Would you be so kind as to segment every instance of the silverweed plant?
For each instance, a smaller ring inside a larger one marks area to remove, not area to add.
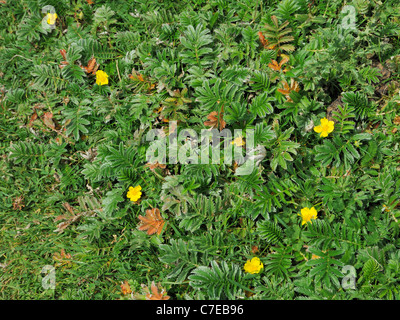
[[[399,140],[400,122],[400,3],[395,0],[318,0],[209,0],[179,1],[133,0],[1,0],[0,9],[0,299],[187,300],[215,299],[252,300],[336,299],[341,300],[400,299],[400,165]],[[186,161],[177,161],[169,154],[182,154]]]

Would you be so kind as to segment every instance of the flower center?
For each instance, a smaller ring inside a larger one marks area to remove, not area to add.
[[[322,126],[322,131],[329,131],[329,125],[327,124],[323,125]]]

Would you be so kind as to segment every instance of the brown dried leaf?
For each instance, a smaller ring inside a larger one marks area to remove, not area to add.
[[[268,43],[268,42],[265,37],[260,30],[258,33],[259,39],[263,46],[266,47],[267,47]]]
[[[222,111],[219,115],[217,111],[213,111],[206,117],[210,120],[204,122],[204,125],[213,127],[214,128],[218,128],[218,124],[220,129],[220,130],[224,129],[226,125],[226,123],[223,119],[223,113]]]
[[[275,60],[271,60],[271,63],[268,64],[268,67],[276,71],[280,71],[283,65],[284,64],[289,61],[289,59],[288,57],[284,57],[278,65],[278,62]]]
[[[97,70],[99,66],[100,65],[96,63],[96,60],[93,56],[89,61],[87,66],[84,66],[83,69],[84,69],[86,73],[93,74],[95,75]]]
[[[56,262],[55,265],[57,267],[63,266],[67,267],[72,265],[72,261],[70,259],[72,258],[71,254],[65,253],[64,249],[61,249],[60,253],[58,252],[54,253],[53,258]]]
[[[89,216],[93,215],[94,211],[92,210],[84,210],[76,214],[75,214],[74,210],[70,204],[66,202],[64,204],[63,202],[63,207],[67,210],[68,214],[66,215],[60,215],[55,218],[54,221],[55,222],[62,220],[68,220],[58,224],[56,229],[52,232],[57,232],[61,233],[62,232],[70,225],[77,221],[81,218],[85,216]]]
[[[127,280],[126,280],[120,285],[121,289],[121,290],[124,295],[132,293],[132,291],[129,284]]]
[[[66,55],[66,50],[65,49],[61,49],[60,52],[60,53],[62,56],[65,62],[67,60]]]
[[[24,207],[26,206],[23,203],[23,196],[19,196],[15,198],[13,202],[13,209],[16,210],[20,210]]]
[[[170,297],[168,296],[166,291],[162,288],[161,289],[160,284],[155,285],[154,281],[152,281],[151,288],[151,295],[147,287],[144,289],[147,293],[146,296],[146,300],[169,300]],[[161,290],[161,292],[157,292],[159,291],[160,288]]]
[[[251,248],[252,253],[255,254],[258,252],[259,252],[259,250],[258,246],[253,245]]]
[[[71,206],[68,202],[65,202],[62,204],[63,206],[70,214],[74,216],[75,214],[72,207]]]
[[[379,70],[381,74],[382,75],[378,76],[381,81],[387,79],[391,76],[391,74],[390,70],[387,69],[386,66],[382,65],[379,61],[375,60],[372,63],[372,67],[373,67]]]
[[[144,166],[147,168],[148,168],[152,171],[153,171],[157,168],[165,169],[166,167],[166,165],[165,164],[161,164],[156,161],[155,163],[148,163]]]
[[[60,253],[56,252],[53,256],[53,260],[60,261],[64,260],[71,259],[71,255],[66,253],[65,253],[64,249],[61,249]]]
[[[142,231],[146,231],[147,229],[147,234],[150,235],[156,233],[160,235],[162,230],[165,223],[164,219],[161,217],[160,212],[158,208],[152,208],[154,209],[150,209],[146,210],[146,216],[144,217],[140,215],[138,217],[142,222],[138,229]]]
[[[268,41],[262,33],[260,30],[258,33],[259,39],[262,44],[264,47],[265,48],[272,50],[273,49],[277,46],[275,45],[269,45],[269,42]]]
[[[289,95],[293,91],[299,92],[300,88],[297,82],[293,79],[291,79],[290,85],[290,87],[286,81],[283,81],[284,89],[277,89],[277,91],[283,94],[284,94],[287,99],[287,101],[292,102],[292,100]]]
[[[47,112],[43,114],[42,119],[43,123],[49,128],[51,129],[55,129],[55,124],[52,118],[53,118],[53,114],[51,112]]]
[[[65,66],[69,64],[66,60],[67,60],[66,55],[66,51],[65,49],[61,49],[60,52],[60,53],[62,56],[64,60],[65,61],[61,61],[61,64],[59,66],[60,69],[64,68]]]
[[[33,114],[31,116],[30,120],[28,124],[28,127],[32,127],[33,126],[33,122],[38,118],[38,116],[36,112],[36,109]]]
[[[70,218],[70,216],[64,215],[60,215],[58,216],[54,219],[54,223],[55,222],[62,220],[65,220]]]
[[[135,73],[133,76],[133,74],[129,74],[129,77],[130,79],[138,81],[143,82],[145,81],[143,77],[144,76],[139,73]]]

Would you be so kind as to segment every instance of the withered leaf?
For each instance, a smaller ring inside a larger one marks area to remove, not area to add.
[[[63,206],[70,214],[75,215],[74,211],[70,204],[67,202],[65,202],[62,204]]]
[[[28,127],[32,127],[33,123],[38,117],[37,113],[36,112],[35,110],[31,116],[29,123],[28,122]]]
[[[259,250],[258,246],[254,245],[251,247],[251,250],[254,255],[255,254],[258,252],[259,252]]]
[[[98,69],[99,65],[99,64],[96,63],[96,60],[93,56],[89,61],[87,66],[84,66],[83,69],[84,69],[86,73],[93,74],[95,75]]]
[[[22,210],[23,206],[24,208],[25,206],[23,203],[23,196],[18,196],[14,199],[13,204],[13,209],[16,210]]]
[[[60,53],[65,61],[67,60],[66,55],[66,50],[65,49],[61,49],[60,52]]]
[[[289,95],[293,91],[299,92],[300,88],[297,82],[293,79],[291,79],[290,85],[290,87],[286,81],[283,81],[284,89],[277,89],[278,91],[286,96],[287,100],[288,101],[292,102],[292,100]]]
[[[59,66],[60,69],[64,68],[65,66],[69,64],[67,61],[62,61],[60,65]]]
[[[52,118],[53,118],[53,114],[51,112],[47,112],[43,114],[42,119],[43,123],[49,128],[51,129],[55,129],[55,124]]]
[[[268,67],[276,71],[280,71],[283,65],[284,64],[289,61],[289,58],[285,57],[284,57],[278,65],[278,62],[275,60],[271,60],[271,63],[268,64]]]
[[[139,73],[135,72],[133,74],[129,74],[129,77],[130,79],[138,81],[143,82],[145,81],[143,77],[144,76]]]
[[[339,112],[339,106],[343,107],[342,96],[338,96],[338,98],[337,98],[327,107],[326,116],[329,121],[334,121],[336,124],[336,120],[333,117],[333,112]]]
[[[267,47],[268,43],[268,42],[265,38],[261,31],[258,32],[259,39],[263,46],[266,47]]]
[[[121,289],[121,290],[124,295],[132,293],[132,291],[129,284],[127,280],[126,280],[120,285]]]
[[[214,128],[218,128],[218,125],[220,131],[224,129],[226,125],[226,123],[223,119],[223,112],[219,113],[217,111],[213,111],[206,117],[210,120],[204,122],[204,125],[213,127]]]
[[[264,47],[265,48],[270,49],[270,50],[274,49],[276,45],[270,45],[268,41],[262,33],[260,30],[258,33],[259,39],[262,44]]]
[[[146,296],[146,300],[169,300],[170,297],[168,296],[166,291],[164,289],[160,288],[159,288],[160,284],[156,285],[153,280],[151,286],[151,294],[146,286],[145,291],[147,292]],[[161,289],[161,292],[158,290]]]
[[[161,164],[156,161],[155,163],[148,163],[144,166],[147,168],[148,168],[152,171],[153,171],[157,168],[165,169],[166,167],[166,165],[165,164]]]
[[[62,204],[64,208],[65,208],[68,213],[69,214],[61,215],[57,216],[54,220],[54,222],[56,222],[62,220],[67,220],[63,222],[62,222],[57,225],[57,229],[56,229],[52,232],[57,232],[61,233],[70,225],[74,223],[83,217],[87,216],[91,216],[95,214],[95,210],[91,210],[85,206],[81,207],[82,211],[81,211],[76,214],[75,214],[74,210],[70,204],[66,202]]]
[[[61,61],[61,64],[59,66],[60,69],[64,68],[65,66],[69,64],[66,60],[67,60],[66,54],[66,50],[65,49],[61,49],[60,52],[60,53],[62,56],[64,60],[65,61]]]
[[[60,261],[61,260],[67,259],[71,259],[71,255],[66,253],[64,249],[61,249],[60,253],[56,252],[53,256],[53,259],[56,260]]]
[[[63,250],[62,248],[60,253],[58,252],[54,253],[53,258],[56,262],[55,261],[55,266],[58,267],[63,267],[63,268],[72,266],[72,263],[71,258],[72,258],[71,254],[67,253],[65,253],[64,248]]]
[[[137,217],[141,220],[142,224],[137,228],[142,231],[146,231],[147,229],[147,234],[150,235],[156,233],[160,235],[162,230],[165,223],[164,219],[162,218],[160,214],[160,210],[157,208],[152,208],[154,209],[150,209],[146,210],[146,216],[144,217],[140,215]]]

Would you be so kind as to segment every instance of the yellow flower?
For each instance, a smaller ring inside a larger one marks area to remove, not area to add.
[[[241,136],[237,137],[231,142],[231,144],[235,144],[237,146],[244,146],[245,144],[245,142]]]
[[[56,18],[57,20],[57,15],[56,13],[52,14],[53,13],[48,13],[47,16],[47,22],[50,26],[51,25],[55,24]]]
[[[315,126],[314,129],[315,132],[320,133],[320,137],[327,137],[329,133],[331,133],[334,129],[334,122],[332,121],[330,121],[325,117],[320,120],[321,122],[322,123],[318,126]]]
[[[142,189],[140,185],[139,185],[135,187],[129,187],[129,192],[128,190],[127,196],[131,201],[136,202],[141,197],[142,193],[140,190]]]
[[[96,73],[96,84],[99,85],[103,85],[108,84],[108,77],[107,73],[101,70],[98,70]]]
[[[317,212],[315,208],[314,207],[310,208],[304,207],[306,208],[301,209],[301,214],[297,214],[302,217],[302,225],[306,224],[308,222],[312,223],[311,219],[316,219],[317,217]]]
[[[247,261],[244,266],[244,270],[249,273],[254,274],[258,273],[262,270],[263,266],[263,265],[259,258],[257,257],[255,257],[250,260],[247,260]]]

